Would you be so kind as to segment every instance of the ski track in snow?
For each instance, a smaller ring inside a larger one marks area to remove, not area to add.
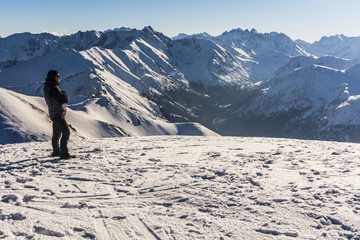
[[[163,136],[155,137],[93,139],[71,141],[70,148],[79,158],[68,160],[62,160],[48,157],[51,153],[50,142],[40,142],[0,145],[0,239],[210,239],[360,239],[360,148],[360,144],[286,139],[231,137],[198,137]]]

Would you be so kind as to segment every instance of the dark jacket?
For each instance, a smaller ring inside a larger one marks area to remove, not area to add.
[[[48,106],[50,118],[53,118],[59,116],[65,116],[66,114],[66,104],[68,101],[68,97],[66,92],[61,90],[58,85],[54,80],[47,79],[44,86],[44,94],[45,100]]]

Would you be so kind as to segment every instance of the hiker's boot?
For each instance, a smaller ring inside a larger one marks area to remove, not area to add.
[[[50,155],[53,157],[59,157],[60,155],[60,150],[54,150],[52,154]]]
[[[68,149],[66,144],[62,144],[61,146],[61,150],[60,157],[62,159],[69,159],[70,157],[70,153],[69,155]]]
[[[65,153],[61,153],[60,156],[61,159],[70,159],[71,157],[71,155],[67,152]]]
[[[53,157],[59,157],[61,152],[60,149],[60,147],[58,145],[54,144],[53,145],[53,153],[50,155]]]

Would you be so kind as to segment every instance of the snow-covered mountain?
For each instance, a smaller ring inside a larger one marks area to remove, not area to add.
[[[245,68],[250,76],[248,80],[252,82],[262,81],[271,77],[277,69],[288,62],[292,57],[297,56],[308,55],[304,49],[298,44],[282,33],[270,32],[272,33],[259,33],[254,29],[248,30],[234,29],[215,37],[205,33],[192,35],[187,35],[181,34],[173,39],[195,39],[193,38],[211,40],[228,51],[240,61],[244,70]]]
[[[49,69],[57,69],[61,74],[63,79],[61,85],[70,95],[70,100],[69,108],[80,113],[73,121],[70,113],[69,122],[79,122],[78,126],[73,128],[83,137],[92,136],[152,135],[161,134],[192,134],[199,135],[216,134],[197,124],[192,123],[184,124],[172,124],[164,119],[158,106],[143,96],[148,95],[159,95],[162,89],[188,85],[182,74],[178,73],[167,61],[167,56],[161,52],[161,48],[166,46],[156,34],[150,34],[151,29],[147,28],[142,31],[136,31],[129,37],[130,31],[115,31],[102,34],[93,45],[97,45],[86,50],[78,51],[73,48],[63,47],[69,45],[69,38],[73,38],[75,42],[84,37],[82,33],[63,39],[64,43],[58,43],[60,47],[48,49],[54,49],[43,53],[41,49],[26,60],[24,59],[11,66],[4,67],[1,73],[0,86],[14,91],[18,93],[34,96],[42,96],[42,91],[45,75]],[[47,139],[51,132],[30,124],[27,131],[17,125],[16,121],[11,121],[10,113],[22,121],[21,112],[12,112],[13,106],[5,102],[3,109],[10,109],[3,112],[2,117],[5,131],[9,129],[25,139]],[[81,114],[86,114],[91,124],[86,127],[87,123],[81,124]],[[115,49],[107,49],[103,47],[112,45]],[[147,42],[141,39],[147,37]],[[41,109],[46,112],[46,106]],[[88,36],[94,36],[88,32]],[[119,37],[122,41],[116,41]],[[156,49],[151,44],[156,45]]]
[[[359,98],[360,94],[360,60],[353,61],[329,57],[316,58],[310,57],[297,57],[278,70],[275,77],[259,86],[258,90],[247,103],[239,108],[229,110],[228,119],[221,123],[221,127],[226,129],[231,128],[238,124],[242,127],[232,132],[239,134],[243,131],[249,131],[249,127],[255,131],[256,126],[262,126],[256,131],[272,135],[306,138],[310,136],[321,139],[332,139],[352,141],[359,141],[357,131],[360,127],[357,119],[360,106]],[[239,123],[234,123],[235,119]]]
[[[79,32],[73,35],[65,37],[58,37],[45,47],[41,47],[22,58],[15,57],[10,61],[4,54],[2,69],[0,76],[0,86],[24,94],[34,96],[42,96],[43,80],[48,69],[57,69],[63,77],[61,86],[71,95],[70,107],[75,110],[80,109],[87,109],[86,105],[90,103],[89,99],[97,99],[97,103],[111,113],[112,121],[103,118],[95,119],[122,128],[114,119],[126,121],[137,125],[147,118],[163,118],[160,109],[150,98],[162,103],[170,91],[185,91],[194,96],[199,96],[197,92],[191,89],[190,82],[207,85],[228,84],[237,85],[248,84],[245,80],[246,74],[237,60],[225,50],[211,41],[195,39],[175,42],[160,33],[156,32],[149,26],[141,30],[118,29],[114,31],[108,31],[104,33],[90,32],[83,33]],[[9,51],[15,56],[19,56],[23,49],[36,39],[41,43],[47,43],[44,39],[47,35],[36,35],[32,37],[25,38],[17,49],[14,45]],[[145,130],[139,135],[177,133],[162,127],[163,131]],[[173,105],[177,111],[192,111],[180,103]],[[210,130],[199,131],[200,127],[194,127],[194,134],[209,134]],[[8,40],[0,46],[6,46]],[[243,81],[234,81],[237,77]],[[197,54],[196,58],[188,58]],[[154,125],[153,121],[146,125]],[[21,34],[14,36],[20,38]],[[204,81],[204,76],[209,80]],[[132,135],[131,131],[127,134]],[[170,98],[174,98],[173,94]]]
[[[356,58],[346,59],[339,54],[339,49],[346,48],[348,41],[341,41],[330,44],[326,53],[308,51],[309,46],[299,41],[294,41],[282,33],[258,33],[255,29],[249,30],[234,29],[219,36],[211,36],[205,33],[190,36],[182,35],[172,39],[156,31],[149,26],[141,30],[122,28],[101,32],[93,31],[79,32],[69,36],[54,36],[50,34],[17,34],[4,38],[0,38],[0,86],[3,92],[14,95],[41,97],[45,75],[49,69],[57,69],[62,75],[61,87],[70,94],[70,109],[87,117],[101,126],[92,136],[113,136],[115,132],[121,135],[174,134],[178,131],[168,129],[164,124],[176,130],[178,125],[169,122],[198,122],[221,134],[238,135],[247,135],[296,136],[300,137],[360,141],[356,136],[346,137],[351,129],[359,127],[356,109],[356,99],[360,94],[358,65],[360,60]],[[2,122],[15,127],[16,122],[4,110],[2,114]],[[342,125],[341,129],[350,129],[335,136],[332,132],[333,127]],[[196,134],[209,134],[211,130],[196,130]],[[189,127],[195,129],[205,129],[191,123]],[[34,135],[30,129],[29,134],[25,139],[32,139]],[[3,109],[12,109],[7,104],[3,104]],[[23,131],[19,127],[16,131],[21,135]],[[304,124],[311,130],[303,131]],[[352,48],[356,53],[357,45],[353,44]],[[43,133],[45,139],[50,133]]]
[[[285,34],[273,32],[262,34],[253,29],[251,31],[238,29],[235,29],[229,32],[226,32],[215,38],[216,41],[241,59],[245,61],[245,65],[249,72],[251,72],[252,77],[250,80],[254,82],[263,81],[273,76],[274,72],[280,67],[288,62],[293,56],[307,55],[307,53],[297,44],[287,36]]]
[[[360,37],[349,37],[342,35],[338,35],[327,37],[325,36],[320,39],[320,41],[317,41],[311,44],[300,40],[296,42],[303,47],[307,52],[316,56],[320,56],[329,55],[335,56],[347,59],[355,59],[360,58]]]

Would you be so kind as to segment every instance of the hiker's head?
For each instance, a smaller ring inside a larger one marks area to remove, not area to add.
[[[55,70],[50,70],[47,75],[47,76],[46,80],[49,81],[50,81],[54,82],[58,84],[60,83],[60,79],[61,79],[59,72]]]

